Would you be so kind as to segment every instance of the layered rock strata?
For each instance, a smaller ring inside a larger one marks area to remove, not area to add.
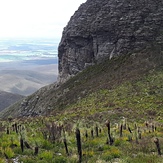
[[[59,81],[62,82],[66,81],[68,78],[76,74],[81,71],[86,67],[102,60],[109,57],[111,58],[119,55],[126,54],[130,52],[139,51],[153,44],[163,44],[163,0],[87,0],[87,2],[81,5],[79,8],[71,18],[68,24],[64,29],[62,38],[58,49],[59,65]]]

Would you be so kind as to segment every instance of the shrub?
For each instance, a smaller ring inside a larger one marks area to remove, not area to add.
[[[4,152],[10,160],[12,158],[14,157],[14,153],[11,148],[7,147],[8,148],[5,148]]]
[[[52,162],[55,163],[67,163],[68,162],[66,158],[63,156],[56,156]]]
[[[147,162],[152,163],[161,163],[162,162],[160,158],[158,156],[154,155],[149,155],[139,154],[135,157],[129,158],[125,160],[127,163],[149,163]]]
[[[19,157],[19,162],[28,163],[36,163],[37,161],[32,157],[21,157],[20,159]]]
[[[0,158],[0,163],[6,163],[6,161],[2,158]]]
[[[53,144],[48,141],[49,140],[45,140],[42,142],[42,146],[41,144],[42,148],[43,148],[47,150],[51,150],[53,148]]]
[[[114,147],[113,147],[111,148],[109,149],[111,150],[106,151],[103,153],[101,158],[105,160],[105,161],[109,161],[115,158],[119,158],[121,154],[121,152],[119,151],[120,150]]]
[[[52,151],[44,151],[38,155],[39,158],[46,161],[51,162],[53,158],[53,154]]]

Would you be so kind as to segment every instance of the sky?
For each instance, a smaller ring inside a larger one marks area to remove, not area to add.
[[[86,2],[86,0],[0,0],[0,38],[8,38],[27,37],[31,38],[36,37],[49,37],[53,38],[58,39],[61,37],[63,29],[67,24],[70,19],[70,18],[82,3]]]

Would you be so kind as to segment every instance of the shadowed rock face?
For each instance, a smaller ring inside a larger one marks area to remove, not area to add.
[[[64,29],[62,38],[58,49],[59,63],[59,81],[62,82],[66,81],[69,77],[74,75],[81,71],[87,66],[105,59],[107,57],[113,58],[112,57],[124,54],[131,52],[139,51],[153,44],[163,44],[163,0],[87,0],[87,2],[81,5],[79,8],[71,18],[68,24]]]

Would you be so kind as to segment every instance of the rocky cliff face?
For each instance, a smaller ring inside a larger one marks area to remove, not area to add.
[[[113,58],[112,57],[124,54],[135,51],[139,51],[144,48],[150,46],[154,43],[163,45],[163,0],[87,0],[87,2],[81,5],[79,8],[71,18],[68,24],[64,29],[62,38],[58,49],[59,63],[59,81],[63,82],[71,76],[76,74],[82,70],[87,66],[103,60],[107,57]]]

